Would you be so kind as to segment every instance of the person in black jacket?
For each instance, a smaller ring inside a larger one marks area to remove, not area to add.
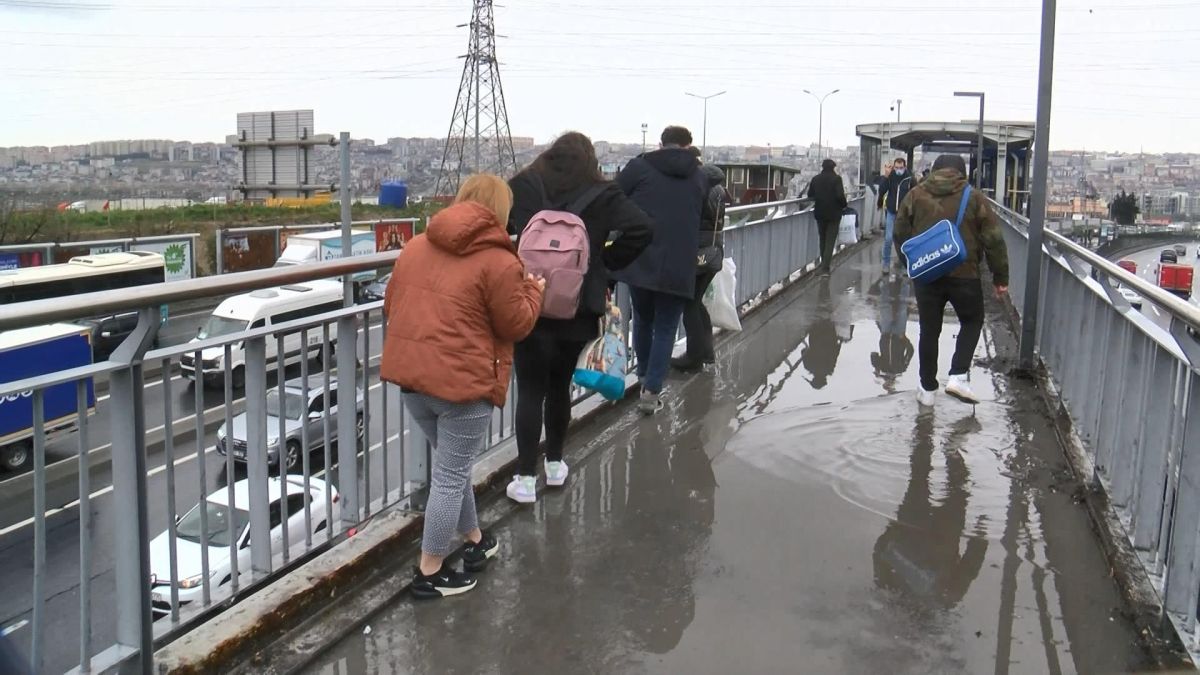
[[[881,187],[878,198],[877,205],[880,210],[886,207],[885,220],[885,229],[883,246],[882,261],[885,274],[889,272],[894,236],[896,216],[901,203],[915,184],[912,176],[908,173],[906,160],[902,158],[896,158],[893,164],[893,169]]]
[[[588,231],[590,255],[576,316],[571,319],[540,318],[529,337],[514,346],[514,367],[517,381],[516,432],[519,455],[517,471],[506,493],[520,503],[535,503],[538,449],[544,422],[546,439],[545,469],[547,486],[562,486],[569,471],[561,456],[571,411],[570,387],[577,361],[585,345],[599,335],[600,318],[605,310],[609,271],[624,268],[640,255],[653,239],[652,222],[614,183],[606,182],[600,173],[594,147],[586,135],[570,131],[560,137],[529,166],[509,181],[514,197],[508,224],[510,233],[518,235],[537,212],[549,208],[565,210],[596,186],[604,187],[579,213]]]
[[[822,163],[822,171],[811,179],[807,194],[814,202],[814,214],[818,227],[821,254],[820,269],[823,274],[829,274],[834,249],[837,239],[842,212],[848,204],[842,178],[835,172],[836,164],[832,159],[825,159]]]
[[[616,177],[620,187],[654,222],[654,241],[629,267],[612,276],[630,286],[634,317],[634,345],[642,391],[638,406],[642,414],[653,414],[663,407],[661,395],[684,305],[694,297],[701,216],[709,186],[698,160],[688,149],[693,138],[686,128],[671,126],[661,134],[661,149],[633,158]]]
[[[695,292],[683,309],[682,320],[686,334],[686,355],[671,360],[672,367],[685,372],[696,371],[715,361],[712,324],[708,311],[702,301],[717,272],[710,268],[697,269]],[[713,164],[702,164],[701,168],[710,186],[701,218],[699,246],[701,250],[715,246],[718,256],[723,257],[723,231],[726,206],[730,200],[729,194],[725,187],[725,173]],[[699,149],[692,145],[693,155],[699,159],[701,154]]]

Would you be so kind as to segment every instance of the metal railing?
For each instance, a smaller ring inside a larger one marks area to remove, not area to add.
[[[1200,592],[1200,425],[1200,308],[1141,279],[1057,233],[1045,231],[1035,348],[1064,402],[1094,468],[1095,477],[1106,490],[1132,544],[1161,597],[1164,609],[1194,653],[1200,648],[1197,609]],[[999,206],[1011,267],[1011,297],[1019,312],[1024,312],[1028,219]],[[1132,306],[1120,287],[1133,291],[1168,321],[1164,327]]]
[[[398,251],[326,262],[219,276],[0,307],[0,331],[36,326],[103,312],[139,311],[139,326],[107,361],[0,384],[0,396],[29,396],[33,403],[33,501],[15,523],[0,522],[0,550],[31,540],[32,576],[5,580],[30,590],[28,605],[0,618],[0,624],[27,616],[30,653],[36,672],[62,671],[77,663],[79,673],[114,669],[150,671],[154,647],[170,640],[338,541],[345,532],[385,507],[417,508],[428,479],[428,443],[407,416],[400,390],[379,380],[378,369],[386,322],[380,302],[350,306],[171,347],[150,350],[162,304],[313,284],[319,280],[392,265]],[[790,202],[773,207],[764,218],[730,225],[725,234],[726,253],[738,266],[737,301],[745,309],[815,266],[819,253],[812,214]],[[47,427],[45,401],[65,390],[75,396],[74,432],[55,439]],[[47,482],[46,457],[51,449],[77,458],[77,484],[68,489]],[[494,413],[489,439],[492,448],[514,436],[515,395]],[[874,230],[877,217],[869,201],[855,199],[863,232]],[[58,620],[51,640],[49,615],[66,613],[76,598],[77,633],[62,629],[73,622]],[[109,472],[90,460],[106,435],[112,450]],[[108,392],[89,415],[91,382],[108,379]],[[162,441],[148,442],[148,419],[161,419]],[[147,377],[149,365],[161,366],[161,373]]]

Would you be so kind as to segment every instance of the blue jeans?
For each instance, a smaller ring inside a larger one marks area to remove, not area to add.
[[[633,313],[633,338],[635,353],[637,357],[637,373],[642,382],[644,390],[656,395],[661,392],[668,371],[682,313],[687,300],[682,297],[639,288],[630,288]]]
[[[891,264],[891,259],[893,248],[894,227],[897,214],[890,211],[886,211],[884,237],[882,257],[882,262],[885,269]]]

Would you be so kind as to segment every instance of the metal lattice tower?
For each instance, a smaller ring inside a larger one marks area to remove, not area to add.
[[[457,191],[463,174],[486,172],[507,176],[517,167],[496,56],[493,5],[492,0],[473,0],[472,20],[468,25],[471,33],[456,102],[445,146],[435,195],[454,195]]]

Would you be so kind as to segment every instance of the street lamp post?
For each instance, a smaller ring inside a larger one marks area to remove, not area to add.
[[[686,95],[695,98],[701,99],[704,103],[704,112],[702,132],[702,156],[706,150],[707,109],[707,104],[709,99],[717,97],[727,93],[727,92],[723,90],[719,92],[705,96],[695,94],[689,92],[685,92]]]
[[[646,139],[648,128],[648,123],[641,123],[642,143],[642,152],[645,153],[646,149]]]
[[[896,113],[896,120],[898,124],[901,120],[901,111],[902,99],[897,99],[893,101],[892,100],[890,110],[894,110]]]
[[[982,177],[984,150],[984,128],[985,92],[966,92],[956,91],[953,96],[960,97],[979,97],[978,153],[976,161],[976,175],[975,186],[977,190],[982,190]]]
[[[836,89],[829,92],[823,96],[818,96],[809,90],[802,90],[818,101],[819,105],[819,159],[823,158],[823,106],[825,99],[834,94],[838,93],[841,89]]]

